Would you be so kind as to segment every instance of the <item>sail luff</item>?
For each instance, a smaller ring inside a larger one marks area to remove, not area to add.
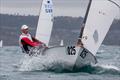
[[[86,22],[87,18],[90,8],[92,1],[93,0],[89,0],[89,2],[86,12],[85,17],[83,23],[84,25]]]
[[[93,0],[89,0],[89,1],[85,15],[81,28],[80,33],[77,44],[81,43],[81,39],[83,34],[84,29],[87,18],[89,11],[92,1]]]
[[[42,9],[43,0],[41,2],[39,13],[37,26],[38,28],[40,18],[41,14],[40,16]],[[37,38],[37,28],[36,31],[35,35]]]

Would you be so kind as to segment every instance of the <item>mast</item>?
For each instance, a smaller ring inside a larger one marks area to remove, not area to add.
[[[89,1],[86,12],[85,17],[83,21],[80,33],[77,44],[80,44],[81,43],[81,39],[83,34],[83,32],[87,18],[90,8],[92,1],[93,0],[89,0]]]

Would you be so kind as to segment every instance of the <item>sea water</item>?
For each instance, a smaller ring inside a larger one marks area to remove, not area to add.
[[[56,56],[47,56],[41,57],[39,55],[39,58],[35,57],[31,57],[22,53],[20,48],[17,46],[5,46],[1,48],[0,49],[0,80],[120,80],[120,46],[112,46],[102,45],[98,51],[98,52],[96,56],[98,63],[94,65],[88,65],[82,68],[80,68],[76,70],[70,71],[72,70],[67,69],[67,66],[65,66],[65,63],[60,63],[60,62],[59,58],[56,58]]]

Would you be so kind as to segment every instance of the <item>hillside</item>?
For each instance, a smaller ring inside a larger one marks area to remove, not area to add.
[[[20,33],[20,29],[21,25],[25,24],[29,26],[30,26],[30,33],[31,31],[32,35],[36,35],[35,34],[38,18],[38,16],[26,16],[14,15],[0,14],[0,40],[2,39],[4,41],[4,45],[18,45],[18,41]],[[83,18],[81,17],[73,17],[61,16],[57,16],[59,17],[54,17],[54,23],[53,25],[54,29],[52,34],[55,34],[57,30],[57,34],[61,37],[57,37],[57,35],[55,35],[51,36],[55,39],[59,39],[66,38],[72,41],[72,40],[73,39],[77,38],[76,33],[78,36],[79,32],[75,32],[75,31],[79,31],[80,26],[83,20]],[[114,20],[114,21],[103,43],[103,44],[112,45],[120,45],[120,20]],[[74,30],[73,34],[71,31],[73,31]],[[71,34],[72,35],[72,39],[71,36]],[[54,41],[56,40],[51,40]]]

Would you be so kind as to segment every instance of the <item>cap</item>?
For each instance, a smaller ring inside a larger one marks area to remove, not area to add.
[[[22,25],[21,30],[26,29],[28,29],[28,26],[26,25]]]

